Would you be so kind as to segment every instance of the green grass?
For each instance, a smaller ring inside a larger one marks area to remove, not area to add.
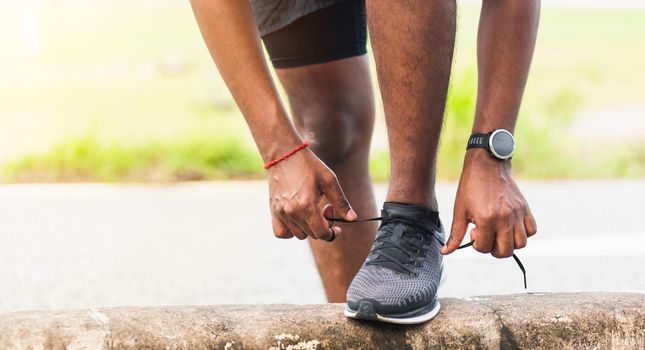
[[[34,55],[22,51],[22,20],[20,3],[8,2],[0,4],[0,125],[0,175],[3,181],[167,181],[262,176],[260,161],[247,128],[222,82],[218,77],[201,39],[188,4],[179,0],[115,2],[104,0],[87,2],[39,2],[40,52]],[[527,178],[553,178],[642,177],[645,173],[645,137],[620,144],[603,145],[603,150],[568,136],[568,130],[578,111],[617,106],[644,106],[645,60],[645,11],[545,9],[542,13],[537,49],[517,129],[518,152],[513,162],[516,175]],[[456,179],[460,172],[465,143],[474,115],[475,81],[474,61],[477,8],[465,8],[460,11],[458,44],[438,167],[441,179]],[[382,116],[379,116],[371,161],[373,177],[380,180],[387,179],[389,170]],[[561,152],[563,142],[567,151]]]
[[[163,141],[150,141],[141,143],[105,142],[92,135],[69,140],[56,145],[42,154],[28,155],[7,163],[3,169],[4,180],[14,182],[62,182],[85,181],[116,182],[156,182],[210,180],[237,178],[260,178],[264,176],[261,160],[254,149],[234,134],[226,124],[222,124],[217,132],[192,131],[189,137],[174,138]],[[576,147],[575,143],[565,141],[563,131],[571,119],[567,117],[580,101],[576,96],[567,91],[563,91],[546,106],[554,117],[548,124],[536,117],[522,116],[516,137],[520,141],[514,161],[514,173],[523,178],[583,178],[638,177],[645,173],[645,143],[619,147],[603,154]],[[475,87],[474,70],[460,76],[460,80],[454,82],[450,91],[438,162],[439,178],[453,180],[459,177],[464,148],[473,119],[475,100]],[[386,151],[377,151],[371,157],[370,170],[375,181],[385,181],[389,176],[389,157]]]
[[[536,179],[559,179],[576,178],[580,179],[642,177],[645,173],[645,139],[626,144],[614,145],[603,144],[604,150],[594,147],[582,146],[575,140],[567,137],[566,131],[573,120],[572,116],[582,103],[581,97],[571,90],[563,89],[543,104],[543,114],[524,112],[520,115],[516,131],[517,148],[513,160],[513,171],[517,177]],[[438,162],[438,179],[455,180],[460,176],[465,147],[473,121],[476,97],[476,79],[474,70],[465,70],[452,81],[441,140]],[[389,175],[389,159],[386,151],[381,151],[371,158],[371,173],[376,180],[386,180]]]
[[[119,143],[106,145],[94,137],[75,139],[56,145],[49,151],[43,154],[26,156],[10,163],[4,169],[5,176],[11,181],[26,182],[58,182],[89,181],[112,182],[122,181],[137,182],[156,181],[160,182],[175,181],[192,181],[196,180],[256,177],[261,174],[262,164],[255,152],[237,138],[210,136],[179,139],[168,142],[151,142],[129,145]]]

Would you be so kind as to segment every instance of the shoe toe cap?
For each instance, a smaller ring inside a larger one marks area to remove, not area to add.
[[[359,273],[351,284],[347,294],[347,305],[351,310],[358,311],[361,307],[366,308],[371,308],[375,312],[380,314],[403,313],[413,310],[428,304],[434,300],[437,288],[436,287],[437,283],[426,278],[420,279],[401,278],[388,270],[384,270],[376,273]]]

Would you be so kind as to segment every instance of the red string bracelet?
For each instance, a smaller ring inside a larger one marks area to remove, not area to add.
[[[281,157],[271,161],[264,165],[264,169],[266,170],[291,156],[297,152],[307,147],[309,147],[309,143],[305,141],[300,145],[296,147]]]

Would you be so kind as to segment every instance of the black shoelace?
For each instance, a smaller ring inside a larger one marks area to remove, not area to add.
[[[446,244],[431,231],[421,225],[405,220],[390,219],[381,217],[377,217],[362,219],[358,219],[353,221],[349,221],[342,218],[335,218],[326,218],[330,223],[329,225],[330,229],[334,226],[335,222],[350,223],[354,223],[372,221],[382,221],[382,225],[392,222],[400,221],[407,225],[411,225],[420,230],[430,234],[442,247]],[[527,288],[526,272],[522,263],[515,253],[511,256],[515,261],[522,272],[523,276],[524,288]],[[398,261],[400,260],[378,252],[379,256],[384,256],[387,260],[396,264],[406,271],[412,272],[408,267]],[[460,246],[456,249],[461,249],[469,247],[473,245],[475,241],[471,239],[471,241]],[[409,254],[406,250],[392,242],[387,243],[398,248],[405,253],[409,255]],[[414,244],[410,244],[414,247],[418,249]]]

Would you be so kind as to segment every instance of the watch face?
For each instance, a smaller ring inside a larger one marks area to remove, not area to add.
[[[502,129],[498,129],[493,132],[490,137],[489,141],[489,145],[490,149],[494,156],[501,159],[507,159],[511,157],[513,153],[514,147],[514,139],[511,133],[507,131]]]

